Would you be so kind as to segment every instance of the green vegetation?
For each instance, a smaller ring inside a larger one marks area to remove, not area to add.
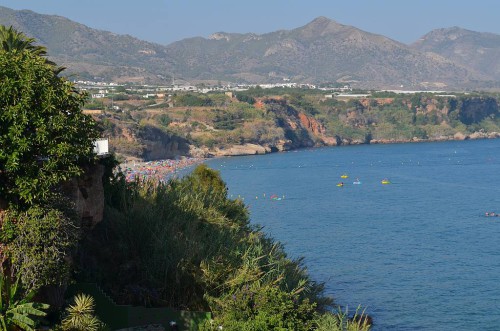
[[[200,96],[196,94],[192,94],[189,93],[185,94],[181,94],[177,96],[174,98],[175,102],[176,105],[181,106],[199,107],[206,106],[213,106],[214,104],[210,98],[205,96]]]
[[[34,330],[49,307],[35,299],[42,288],[67,284],[70,274],[69,256],[80,240],[79,221],[72,205],[60,192],[61,183],[82,174],[82,163],[94,161],[93,144],[98,135],[94,119],[82,114],[81,109],[86,95],[76,91],[73,85],[58,75],[63,69],[46,59],[45,47],[33,46],[34,40],[10,28],[0,27],[0,73],[2,77],[0,84],[0,146],[0,224],[0,329],[5,330]]]
[[[51,61],[46,58],[47,54],[47,49],[43,46],[39,45],[35,45],[35,39],[27,37],[25,34],[16,30],[11,26],[7,28],[6,26],[0,24],[0,36],[1,50],[8,53],[27,51],[32,54],[39,57],[43,58],[46,64],[52,66],[55,73],[59,73],[65,68],[61,67],[56,67],[55,63]]]
[[[34,331],[38,321],[37,318],[45,316],[45,312],[49,307],[48,305],[40,303],[36,303],[32,301],[35,294],[33,291],[23,295],[22,293],[19,275],[13,284],[8,275],[2,269],[0,273],[0,330],[5,331],[9,331],[18,329],[30,331]]]
[[[344,312],[339,306],[335,314],[325,314],[320,317],[318,321],[318,326],[317,331],[368,331],[371,326],[370,318],[363,310],[360,314],[360,306],[352,317],[349,317],[347,308]]]
[[[0,51],[0,73],[3,78],[0,83],[0,107],[2,111],[0,120],[0,197],[17,204],[39,202],[49,197],[54,187],[62,181],[81,174],[81,169],[77,162],[91,159],[93,151],[93,142],[98,136],[95,123],[90,117],[83,115],[80,109],[86,96],[76,92],[72,84],[55,74],[52,65],[48,65],[44,58],[27,50]]]
[[[82,254],[78,258],[78,280],[88,282],[97,282],[109,292],[118,303],[137,304],[149,306],[167,306],[193,310],[210,310],[213,314],[213,321],[199,327],[203,330],[215,330],[220,324],[227,330],[313,330],[324,323],[324,314],[331,308],[332,300],[322,295],[323,285],[311,280],[300,260],[292,260],[287,257],[282,245],[265,235],[260,228],[250,224],[246,206],[239,200],[228,199],[226,186],[216,171],[200,165],[189,175],[181,179],[173,179],[166,183],[144,182],[126,183],[120,173],[116,175],[106,188],[106,217],[87,238],[81,249]]]
[[[55,285],[61,285],[68,282],[70,270],[66,258],[70,255],[70,251],[75,248],[80,236],[79,223],[76,218],[74,211],[70,209],[71,204],[67,200],[58,198],[67,203],[62,204],[60,200],[50,202],[47,206],[32,205],[25,211],[17,211],[13,208],[5,212],[0,221],[2,228],[2,234],[1,243],[9,247],[3,255],[9,259],[11,272],[19,276],[24,290],[28,292],[39,290],[42,286]]]
[[[77,294],[73,299],[74,303],[66,308],[61,324],[61,329],[65,331],[97,331],[106,329],[105,325],[99,319],[95,314],[95,303],[93,298],[86,294]]]
[[[80,111],[88,97],[59,75],[61,69],[46,59],[46,49],[33,45],[33,40],[11,29],[2,28],[0,32],[0,70],[3,78],[0,84],[0,145],[0,198],[3,208],[0,215],[0,326],[4,331],[14,329],[33,330],[48,309],[42,290],[67,284],[72,281],[94,282],[106,290],[117,303],[212,312],[213,320],[198,326],[202,330],[218,330],[220,325],[226,330],[369,330],[369,317],[358,311],[351,317],[340,309],[332,313],[333,301],[324,295],[323,284],[311,279],[300,259],[289,259],[282,245],[265,234],[259,226],[250,224],[248,210],[241,200],[228,199],[226,186],[217,172],[203,165],[196,168],[190,176],[165,182],[126,182],[123,175],[112,167],[114,160],[110,161],[104,183],[105,201],[104,220],[91,230],[84,231],[72,204],[60,191],[63,183],[82,174],[82,164],[95,162],[92,143],[99,135],[96,123]],[[276,148],[286,145],[290,148],[327,144],[330,137],[340,144],[368,143],[374,140],[405,141],[416,139],[434,139],[462,134],[500,132],[497,95],[475,95],[441,96],[425,93],[408,96],[380,93],[364,98],[345,100],[327,98],[322,91],[281,88],[266,90],[259,87],[237,93],[235,99],[218,92],[209,94],[178,93],[164,100],[151,98],[137,103],[123,86],[109,101],[91,100],[86,106],[102,109],[100,124],[105,133],[116,138],[114,148],[140,156],[147,148],[147,139],[180,137],[188,142],[212,148],[234,144],[253,143]],[[97,330],[104,327],[95,314],[92,296],[77,296],[61,315],[45,323],[62,330]],[[60,314],[64,307],[54,307]]]

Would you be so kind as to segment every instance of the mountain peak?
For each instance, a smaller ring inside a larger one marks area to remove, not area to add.
[[[310,24],[318,25],[325,24],[329,24],[330,22],[334,22],[334,21],[324,16],[319,16],[309,23]]]
[[[304,26],[298,29],[304,37],[315,37],[330,34],[337,33],[345,28],[346,26],[340,24],[335,21],[323,16],[321,16],[316,18],[312,21]]]
[[[304,28],[316,30],[323,30],[327,29],[331,26],[339,26],[341,25],[336,22],[326,17],[322,16],[316,18],[312,21],[306,25],[305,24]]]

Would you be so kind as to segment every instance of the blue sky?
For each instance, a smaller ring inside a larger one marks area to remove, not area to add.
[[[433,29],[456,26],[476,31],[489,32],[500,34],[500,0],[308,0],[147,0],[141,1],[133,0],[0,0],[0,6],[16,9],[28,9],[38,13],[60,15],[93,28],[121,34],[128,34],[141,39],[162,44],[166,44],[190,37],[207,37],[214,32],[265,33],[283,29],[291,29],[303,26],[319,16],[324,16],[346,25],[351,25],[366,31],[383,35],[404,43],[411,43]]]

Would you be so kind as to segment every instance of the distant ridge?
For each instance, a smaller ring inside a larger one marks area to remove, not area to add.
[[[256,83],[289,79],[293,81],[318,82],[332,81],[349,83],[355,86],[396,88],[402,85],[408,88],[440,88],[461,86],[482,78],[464,67],[435,54],[430,55],[416,51],[408,46],[383,36],[366,32],[353,27],[339,24],[322,16],[306,25],[292,30],[282,30],[261,35],[251,34],[235,34],[220,32],[208,39],[200,38],[192,38],[173,43],[167,46],[168,55],[177,60],[178,67],[185,76],[206,79],[215,76],[230,81],[240,81]]]
[[[411,45],[412,48],[424,52],[431,52],[438,54],[472,70],[484,77],[496,81],[500,81],[500,35],[486,32],[477,32],[464,29],[457,27],[446,28],[433,30]]]
[[[60,16],[44,15],[26,10],[16,11],[0,6],[0,24],[14,27],[29,36],[33,37],[41,44],[47,47],[49,55],[57,63],[68,68],[67,73],[79,74],[83,78],[91,79],[99,77],[105,80],[128,81],[161,81],[161,76],[172,72],[173,62],[165,52],[165,46],[143,41],[127,35],[120,35],[105,31],[93,29]]]
[[[471,56],[458,56],[439,46],[437,32],[432,32],[411,46],[406,45],[383,36],[367,32],[348,25],[343,25],[325,17],[319,17],[301,27],[262,34],[217,32],[206,38],[188,38],[165,46],[140,40],[132,37],[94,29],[59,16],[43,15],[25,10],[17,11],[0,6],[0,24],[11,25],[47,46],[50,57],[60,65],[68,67],[66,74],[77,74],[80,79],[98,79],[120,82],[129,81],[166,84],[171,83],[173,76],[193,83],[207,81],[224,81],[238,83],[267,83],[287,81],[306,83],[350,83],[353,87],[374,88],[442,89],[475,89],[484,86],[495,86],[500,79],[500,70],[496,46],[484,47],[484,55],[475,61],[470,61]],[[475,33],[477,38],[494,44],[500,35]],[[461,54],[472,54],[477,43],[461,43]],[[469,40],[463,32],[459,39]],[[491,70],[486,69],[488,62]]]

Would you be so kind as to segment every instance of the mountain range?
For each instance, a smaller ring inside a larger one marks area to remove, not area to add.
[[[0,6],[0,24],[13,27],[31,37],[35,38],[39,44],[46,46],[51,59],[60,65],[67,67],[66,74],[74,74],[79,79],[166,84],[183,79],[192,83],[213,82],[251,83],[258,84],[288,81],[302,83],[347,83],[354,87],[365,88],[396,88],[438,90],[500,88],[500,35],[470,31],[456,27],[433,30],[411,45],[407,45],[383,36],[338,23],[326,17],[319,17],[304,26],[289,30],[283,30],[262,34],[217,32],[206,38],[198,37],[185,39],[166,45],[151,43],[129,36],[93,29],[60,16],[44,15],[27,10],[14,10]]]

